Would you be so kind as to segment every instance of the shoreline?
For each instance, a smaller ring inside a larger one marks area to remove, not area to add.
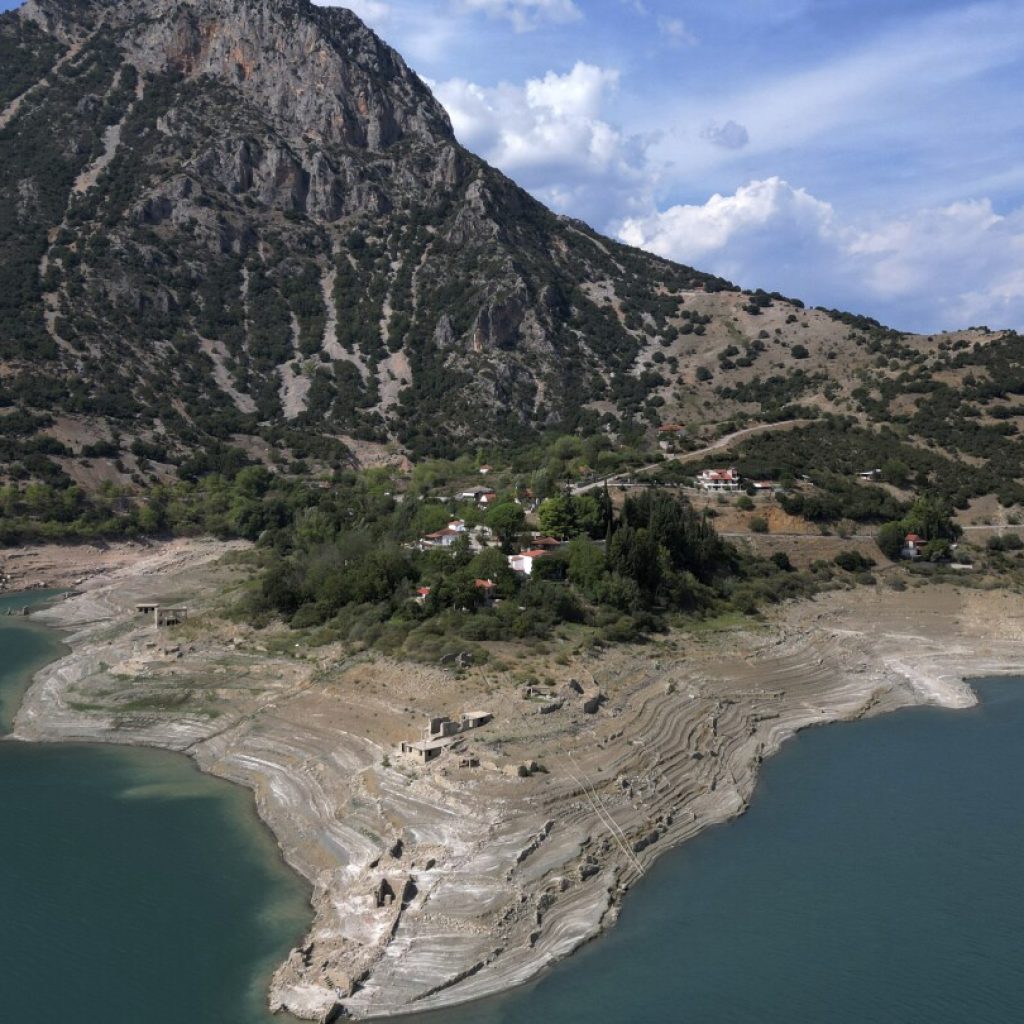
[[[396,665],[381,658],[339,659],[321,651],[311,659],[254,650],[252,637],[198,638],[183,652],[159,659],[146,648],[154,631],[126,617],[154,560],[190,576],[229,547],[211,542],[179,542],[172,558],[162,548],[39,617],[70,629],[71,654],[38,673],[14,724],[19,740],[76,740],[159,747],[190,754],[201,769],[250,787],[258,814],[274,834],[286,862],[314,886],[311,934],[275,975],[270,1005],[309,1019],[398,1016],[476,1000],[523,984],[615,923],[624,894],[660,853],[744,811],[755,788],[760,762],[803,728],[925,703],[960,709],[977,703],[968,677],[1024,674],[1020,600],[1016,595],[933,586],[900,594],[880,589],[835,593],[783,609],[764,631],[731,633],[707,642],[679,635],[675,647],[614,649],[573,668],[596,677],[609,701],[596,716],[567,710],[543,716],[484,673],[468,684],[438,669]],[[497,770],[456,768],[450,756],[423,769],[390,763],[398,736],[431,707],[451,711],[483,687],[496,719],[479,740]],[[92,700],[118,680],[129,695],[182,675],[225,675],[211,719],[188,709],[167,714],[128,713]],[[500,770],[521,762],[526,751],[548,770],[522,779]],[[378,906],[381,880],[400,898]]]

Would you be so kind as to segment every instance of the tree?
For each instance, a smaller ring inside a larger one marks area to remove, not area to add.
[[[950,517],[950,510],[944,501],[936,497],[924,495],[917,499],[909,512],[902,522],[906,532],[917,534],[926,541],[941,539],[956,541],[963,531]]]
[[[876,542],[883,555],[892,561],[899,560],[907,531],[901,521],[885,523],[879,530],[876,536]]]
[[[542,530],[559,539],[570,536],[573,531],[574,523],[574,511],[571,497],[564,495],[559,495],[544,500],[538,508],[537,516]]]
[[[490,508],[485,516],[486,525],[490,527],[505,545],[509,542],[523,529],[525,522],[525,514],[522,507],[512,502],[503,502]]]
[[[880,475],[882,481],[889,484],[898,487],[904,487],[908,481],[910,473],[909,469],[905,463],[898,459],[893,458],[885,461],[881,466]]]

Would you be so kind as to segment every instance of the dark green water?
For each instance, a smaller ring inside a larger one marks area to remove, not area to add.
[[[22,1024],[67,1017],[79,1024],[261,1024],[274,1019],[262,1008],[269,974],[303,933],[310,917],[307,888],[280,860],[274,841],[255,816],[249,792],[198,772],[187,758],[163,752],[104,747],[26,745],[3,742],[0,753],[0,1021]],[[21,694],[25,673],[59,653],[54,636],[3,614],[7,603],[24,604],[23,598],[0,598],[0,693]]]
[[[909,710],[867,722],[807,732],[767,764],[750,813],[663,857],[628,898],[620,922],[610,933],[531,985],[484,1003],[410,1019],[411,1024],[922,1024],[1011,1024],[1024,1016],[1024,681],[990,681],[979,685],[983,703],[972,711]],[[198,774],[184,758],[147,751],[0,744],[0,1019],[25,1024],[70,1012],[77,1024],[266,1024],[262,1001],[268,972],[302,930],[308,915],[305,889],[278,862],[271,838],[255,821],[248,793]],[[8,685],[17,685],[18,664],[36,664],[53,640],[12,620],[0,619],[0,660]]]

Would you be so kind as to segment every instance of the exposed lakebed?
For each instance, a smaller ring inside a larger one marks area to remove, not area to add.
[[[617,927],[535,983],[501,997],[415,1019],[418,1024],[503,1024],[533,1019],[560,1024],[665,1020],[716,1024],[905,1022],[999,1024],[1024,1015],[1024,973],[1019,956],[1024,932],[1024,683],[996,680],[980,684],[981,706],[968,710],[911,709],[862,722],[809,731],[767,763],[749,814],[665,855],[627,898]],[[77,1021],[107,1024],[133,1019],[180,1024],[265,1024],[264,994],[270,971],[308,924],[305,885],[280,864],[271,836],[257,823],[247,791],[199,774],[185,758],[148,749],[0,744],[0,805],[3,809],[0,879],[5,911],[0,929],[6,1019],[25,1022],[74,1007]],[[0,643],[7,686],[18,686],[17,658],[31,669],[48,653],[38,643],[53,641],[29,623],[3,618]]]
[[[0,743],[0,899],[0,957],[4,1020],[21,1023],[70,1014],[82,1024],[114,1024],[137,1019],[153,1024],[257,1024],[274,1019],[264,1009],[270,974],[309,925],[308,885],[284,866],[272,837],[257,818],[249,791],[203,774],[186,757],[154,750],[71,745],[34,745],[5,742]],[[5,612],[28,603],[24,594],[0,597],[0,690],[19,697],[27,674],[60,652],[54,635]]]

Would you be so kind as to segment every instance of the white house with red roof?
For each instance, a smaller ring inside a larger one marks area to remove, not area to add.
[[[742,478],[735,468],[726,468],[724,469],[706,469],[701,471],[696,478],[697,486],[709,492],[727,492],[740,490]]]

